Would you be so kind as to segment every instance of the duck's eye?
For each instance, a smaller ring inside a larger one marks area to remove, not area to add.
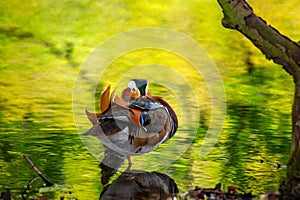
[[[136,91],[136,89],[134,88],[132,88],[132,91]]]

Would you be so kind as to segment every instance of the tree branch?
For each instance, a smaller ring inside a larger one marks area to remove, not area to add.
[[[245,36],[265,55],[267,59],[271,59],[276,63],[282,65],[285,70],[293,77],[295,85],[294,102],[292,109],[292,136],[291,155],[287,167],[287,188],[283,194],[287,196],[286,199],[300,199],[300,47],[299,45],[280,33],[276,29],[269,25],[261,18],[255,15],[252,8],[250,6],[245,0],[217,0],[223,10],[224,18],[221,20],[224,27],[237,30]]]
[[[296,43],[291,40],[287,37],[279,33],[276,29],[269,25],[261,18],[255,15],[252,8],[250,6],[245,0],[217,0],[223,10],[224,18],[222,19],[222,23],[224,27],[232,29],[236,29],[249,39],[256,47],[260,49],[267,59],[272,59],[276,63],[282,65],[287,72],[293,76],[295,82],[300,81],[300,46]]]
[[[46,185],[47,186],[49,187],[54,185],[54,183],[53,183],[46,178],[33,163],[29,158],[27,155],[23,155],[23,157],[34,171],[35,171],[44,182]]]

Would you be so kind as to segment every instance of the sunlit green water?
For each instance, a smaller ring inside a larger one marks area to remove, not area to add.
[[[158,26],[177,30],[193,38],[205,49],[215,62],[224,80],[227,99],[227,115],[220,138],[210,154],[203,158],[199,158],[199,151],[210,121],[211,105],[208,91],[201,77],[196,76],[187,62],[169,53],[151,50],[130,53],[113,62],[104,75],[110,78],[100,85],[99,90],[103,89],[106,84],[115,84],[114,74],[121,74],[128,71],[129,67],[145,65],[151,63],[158,63],[173,67],[183,74],[192,85],[200,85],[195,90],[200,109],[200,119],[197,137],[192,138],[193,143],[181,157],[170,163],[158,160],[155,166],[148,168],[145,162],[164,152],[162,147],[148,155],[133,159],[134,163],[133,168],[144,170],[155,169],[172,177],[178,184],[181,194],[195,186],[212,187],[220,181],[225,185],[235,184],[248,191],[257,194],[270,190],[276,190],[280,177],[285,175],[285,169],[277,169],[265,163],[259,163],[260,159],[284,164],[288,161],[290,142],[290,112],[293,95],[293,87],[290,78],[282,68],[269,62],[249,42],[236,32],[224,29],[220,24],[222,16],[221,10],[215,1],[166,1],[162,2],[106,1],[97,2],[89,1],[72,2],[58,1],[23,2],[17,1],[1,1],[0,6],[0,78],[1,131],[0,136],[0,191],[10,188],[17,195],[21,193],[28,182],[36,176],[21,156],[26,153],[49,179],[64,188],[46,194],[57,199],[61,196],[73,196],[82,199],[98,199],[101,192],[99,161],[91,155],[80,139],[76,127],[77,123],[86,129],[90,126],[82,112],[82,121],[74,121],[73,115],[72,94],[78,68],[88,55],[100,42],[117,33],[139,27]],[[283,33],[296,40],[298,35],[295,31],[300,25],[296,2],[269,1],[262,7],[255,2],[250,2],[258,13]],[[198,124],[193,123],[191,127],[179,127],[179,131],[173,139],[183,144],[192,139],[188,138]],[[173,99],[174,94],[155,85],[150,88],[153,94],[164,96],[181,113],[177,101]],[[93,110],[92,99],[86,98],[86,107]],[[248,74],[249,65],[245,64],[250,60],[253,64],[253,72]],[[174,156],[174,152],[168,152],[165,157]],[[42,183],[36,182],[33,188],[37,188]],[[86,88],[96,83],[87,83]],[[174,84],[181,85],[175,79]],[[274,12],[280,9],[282,13]],[[71,191],[72,195],[64,193]],[[94,95],[91,90],[90,98]]]

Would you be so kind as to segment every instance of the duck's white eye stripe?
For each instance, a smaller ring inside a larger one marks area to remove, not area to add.
[[[128,88],[133,89],[137,87],[135,82],[134,81],[130,81],[128,84]]]

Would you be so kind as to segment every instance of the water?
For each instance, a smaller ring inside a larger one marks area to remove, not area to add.
[[[278,108],[271,102],[275,95],[257,94],[257,97],[248,96],[246,101],[241,101],[237,99],[228,97],[226,119],[223,130],[217,143],[209,154],[203,158],[199,156],[201,146],[209,125],[209,115],[204,110],[200,118],[198,132],[195,136],[195,124],[188,124],[192,127],[180,127],[174,138],[168,143],[162,146],[155,151],[143,156],[133,158],[134,163],[132,169],[148,171],[158,171],[167,175],[174,179],[178,186],[180,192],[184,193],[195,186],[206,187],[213,187],[216,183],[221,182],[226,186],[233,184],[255,194],[259,194],[269,190],[277,190],[279,178],[285,175],[285,169],[278,169],[267,163],[260,163],[260,159],[269,162],[286,164],[288,158],[290,141],[290,120],[289,113]],[[63,196],[77,197],[81,199],[94,199],[98,198],[103,188],[100,182],[100,177],[99,161],[91,155],[89,150],[84,146],[75,126],[78,120],[73,121],[70,97],[59,103],[44,97],[35,103],[36,96],[31,96],[26,103],[24,100],[22,105],[4,106],[16,101],[9,99],[3,105],[1,121],[1,185],[0,191],[4,191],[6,187],[16,194],[20,194],[27,183],[37,175],[30,168],[22,157],[23,153],[28,155],[38,168],[52,181],[58,185],[55,190],[45,189],[39,191],[44,195],[56,198]],[[83,126],[87,129],[91,126],[81,111]],[[56,92],[47,83],[44,87],[49,91]],[[32,188],[36,189],[43,184],[37,181]],[[126,162],[117,175],[113,179],[126,169]],[[248,82],[241,86],[253,87]],[[31,110],[24,105],[35,107],[37,109]],[[173,96],[166,91],[165,99],[169,99],[167,95]],[[244,75],[246,79],[254,75]],[[95,152],[100,144],[96,143]],[[92,142],[96,142],[91,138],[86,138]],[[104,156],[100,153],[96,152],[99,157]],[[88,106],[92,100],[87,100]],[[29,103],[35,101],[34,106]],[[104,150],[99,146],[99,151]],[[256,98],[253,102],[250,98]],[[175,105],[174,110],[179,109]],[[155,90],[151,90],[156,94]],[[183,149],[182,145],[186,145]]]
[[[24,7],[16,3],[1,2],[0,7],[3,12],[0,16],[1,23],[0,30],[0,107],[0,192],[10,189],[15,196],[20,195],[30,180],[37,176],[23,158],[23,154],[27,154],[44,175],[56,184],[56,188],[41,188],[42,181],[35,182],[29,195],[41,195],[56,199],[62,196],[83,199],[98,199],[103,189],[100,180],[99,158],[103,156],[98,142],[92,138],[80,139],[79,134],[91,127],[83,112],[84,106],[92,111],[99,109],[97,101],[101,91],[109,84],[120,89],[134,75],[136,66],[140,67],[137,74],[141,76],[144,68],[167,66],[178,72],[166,77],[166,81],[173,89],[154,81],[149,88],[153,94],[163,96],[174,108],[182,121],[174,138],[151,153],[138,157],[134,157],[132,170],[155,171],[165,174],[175,180],[181,195],[196,186],[205,187],[213,187],[221,181],[225,190],[228,185],[234,184],[248,192],[258,194],[277,189],[280,178],[285,175],[286,171],[272,166],[271,163],[286,164],[289,158],[291,138],[291,105],[293,97],[293,88],[291,79],[284,70],[268,61],[247,41],[239,34],[220,27],[221,12],[215,1],[192,2],[170,1],[153,3],[146,6],[139,2],[125,2],[121,4],[114,2],[90,2],[74,3],[58,1],[55,8],[49,7],[47,1],[37,4],[29,3]],[[211,121],[212,109],[211,97],[204,79],[193,68],[187,61],[172,53],[152,49],[130,52],[113,61],[104,73],[100,83],[94,81],[89,71],[81,73],[79,67],[98,43],[117,33],[130,29],[145,26],[163,26],[183,32],[194,39],[202,45],[216,64],[224,81],[226,93],[226,116],[221,134],[208,155],[201,157],[200,151]],[[273,11],[277,7],[270,2],[270,12],[264,12],[266,17],[292,37],[295,37],[294,29],[278,19],[289,17],[283,13],[293,13],[295,8],[286,5],[281,7],[282,13],[275,15]],[[77,91],[74,87],[78,72],[86,81],[81,87],[83,92],[79,104],[73,103],[72,95]],[[110,181],[114,180],[127,168],[126,163]],[[148,79],[155,77],[155,72],[145,73]],[[185,78],[186,83],[178,79],[178,74]],[[158,18],[153,16],[153,8],[157,13]],[[94,149],[87,148],[86,144],[93,145]],[[111,17],[112,9],[118,14]],[[292,23],[299,27],[299,20]],[[296,11],[292,17],[300,17]],[[141,12],[133,12],[137,7]],[[247,64],[250,58],[252,65]],[[261,164],[261,160],[268,161]]]

